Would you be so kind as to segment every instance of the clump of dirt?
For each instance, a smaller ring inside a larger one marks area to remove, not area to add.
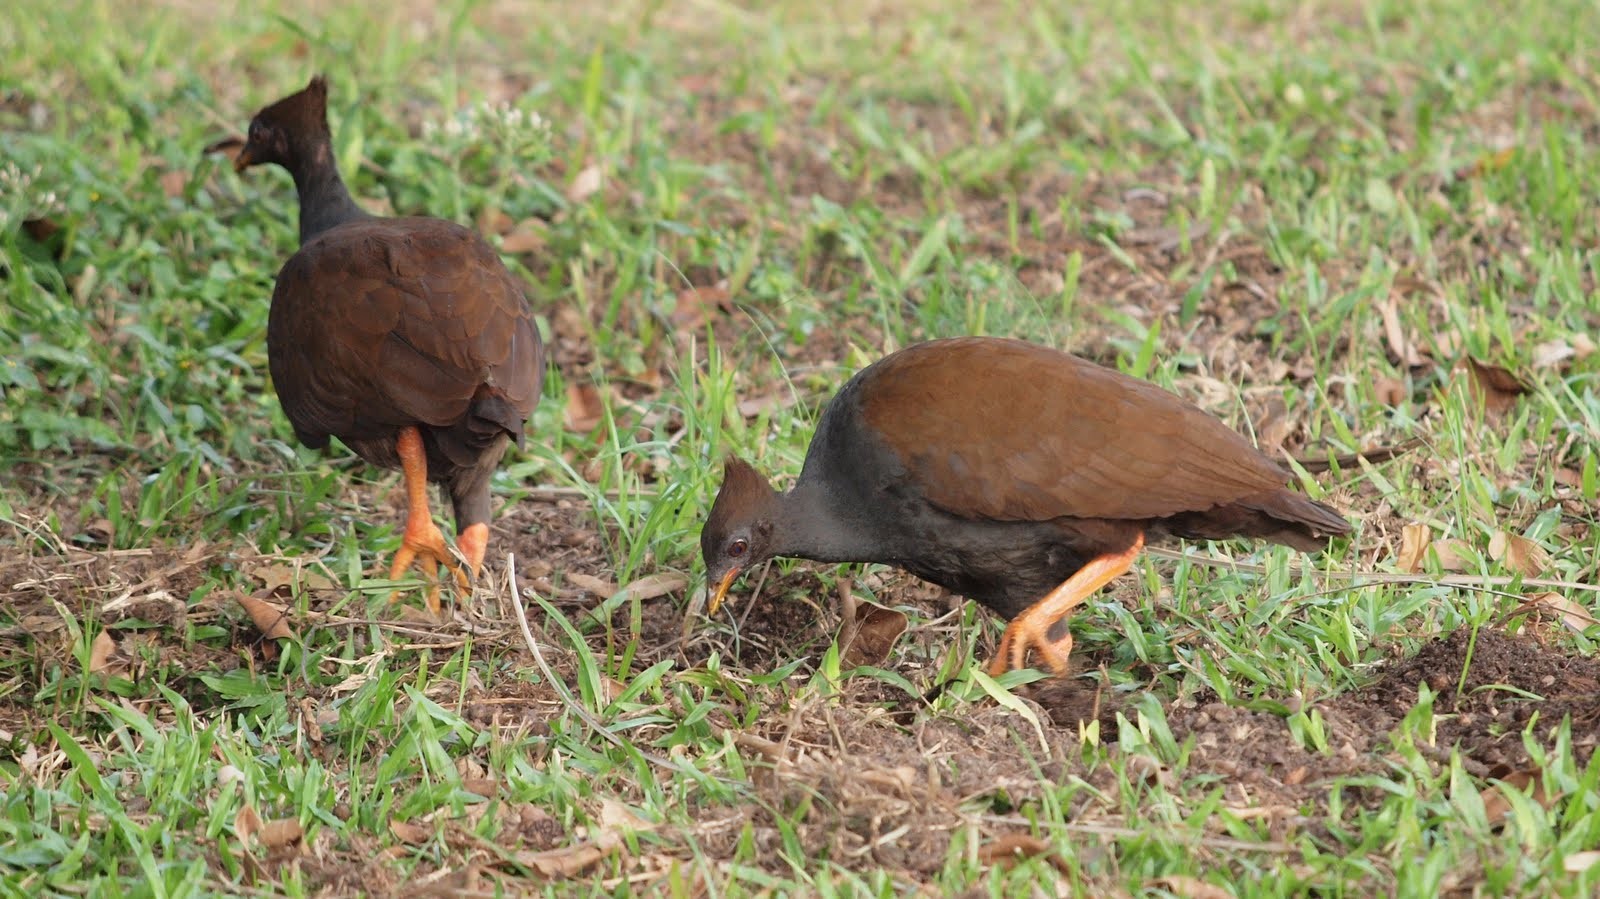
[[[1301,747],[1281,716],[1214,703],[1167,709],[1168,721],[1176,741],[1194,740],[1187,773],[1219,775],[1230,803],[1259,808],[1298,808],[1325,795],[1337,778],[1386,774],[1392,770],[1390,735],[1419,700],[1418,684],[1425,683],[1434,692],[1434,745],[1420,749],[1444,765],[1453,749],[1459,750],[1469,773],[1482,777],[1497,771],[1523,770],[1532,763],[1521,737],[1534,713],[1541,717],[1537,738],[1548,747],[1563,717],[1571,716],[1575,757],[1583,765],[1594,750],[1600,726],[1600,660],[1581,657],[1543,644],[1530,637],[1480,629],[1474,643],[1470,629],[1461,629],[1432,641],[1413,656],[1388,662],[1373,683],[1315,706],[1326,724],[1329,754]],[[1379,802],[1381,798],[1372,788],[1345,788],[1351,807]]]
[[[1521,736],[1535,713],[1540,717],[1539,738],[1547,744],[1564,717],[1571,717],[1575,755],[1582,765],[1593,752],[1600,732],[1600,659],[1586,658],[1542,643],[1532,637],[1482,629],[1474,637],[1470,629],[1461,628],[1432,642],[1408,659],[1389,663],[1377,682],[1329,702],[1325,708],[1348,716],[1365,730],[1389,731],[1416,705],[1422,682],[1434,692],[1435,730],[1439,747],[1457,746],[1465,756],[1489,768],[1505,765],[1520,769],[1530,761]]]

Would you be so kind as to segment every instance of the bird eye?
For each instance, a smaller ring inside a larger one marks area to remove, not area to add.
[[[748,541],[741,538],[733,541],[727,548],[726,553],[730,558],[736,558],[744,555],[748,548]]]

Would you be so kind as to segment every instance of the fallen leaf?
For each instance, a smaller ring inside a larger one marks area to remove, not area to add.
[[[1529,610],[1548,610],[1560,618],[1564,625],[1576,632],[1582,633],[1600,622],[1588,608],[1561,594],[1553,591],[1540,593],[1528,598],[1518,607],[1517,612]]]
[[[1519,396],[1528,392],[1528,387],[1515,375],[1506,368],[1481,362],[1469,356],[1467,360],[1470,387],[1480,403],[1491,413],[1501,413],[1511,408]]]
[[[188,182],[187,173],[177,170],[170,170],[162,173],[159,177],[159,183],[166,197],[174,199],[180,198],[183,194]]]
[[[29,237],[38,242],[43,243],[62,229],[54,219],[48,217],[27,218],[23,222],[23,230]]]
[[[1185,899],[1232,899],[1232,894],[1227,889],[1207,882],[1197,877],[1182,875],[1170,875],[1150,881],[1150,885],[1170,892]]]
[[[1452,173],[1457,180],[1465,180],[1478,177],[1486,173],[1496,171],[1503,168],[1511,162],[1517,151],[1517,147],[1511,146],[1492,153],[1484,154],[1469,164],[1458,168]]]
[[[1548,566],[1550,559],[1548,552],[1535,541],[1500,529],[1491,536],[1488,549],[1491,558],[1500,563],[1508,570],[1529,577],[1537,576]]]
[[[1025,833],[1016,832],[1002,835],[979,848],[977,857],[982,864],[991,865],[1042,856],[1063,874],[1072,874],[1071,869],[1047,841]]]
[[[1577,357],[1581,359],[1590,355],[1596,351],[1597,345],[1593,339],[1587,334],[1580,332],[1572,335],[1571,344]]]
[[[1563,862],[1564,870],[1569,873],[1583,873],[1600,861],[1600,850],[1586,850],[1572,853],[1566,856]]]
[[[529,218],[520,222],[502,238],[501,251],[511,254],[528,254],[542,252],[548,244],[546,222],[536,218]]]
[[[111,521],[103,518],[98,518],[85,525],[76,542],[90,546],[110,546],[114,538],[115,528]]]
[[[1468,570],[1472,559],[1476,554],[1471,544],[1459,538],[1446,538],[1432,543],[1430,547],[1442,571],[1459,572]]]
[[[389,823],[389,830],[398,840],[409,845],[421,845],[427,842],[432,836],[432,831],[417,824],[405,821],[391,819]]]
[[[242,137],[233,136],[216,141],[204,149],[205,154],[218,154],[224,156],[229,163],[234,163],[246,144]]]
[[[848,669],[866,665],[875,666],[881,664],[889,655],[894,644],[907,628],[908,617],[902,612],[863,602],[857,606],[853,619],[845,622],[839,634],[841,667]]]
[[[1559,339],[1555,339],[1534,346],[1532,363],[1535,368],[1546,368],[1553,367],[1577,355],[1577,351],[1565,341]]]
[[[1543,783],[1541,771],[1536,767],[1510,772],[1496,779],[1500,782],[1485,787],[1480,793],[1488,823],[1492,826],[1501,825],[1513,806],[1505,794],[1507,790],[1528,791],[1533,801],[1546,808],[1550,808],[1557,797],[1548,794]]]
[[[252,621],[265,638],[271,640],[287,638],[294,639],[294,634],[287,624],[287,609],[283,607],[244,593],[240,593],[235,595],[239,604],[249,615]]]
[[[1409,394],[1403,382],[1397,379],[1379,375],[1373,382],[1373,390],[1374,398],[1380,403],[1388,407],[1398,407],[1404,404],[1409,398]]]
[[[117,649],[117,643],[107,630],[101,630],[92,641],[90,657],[88,665],[88,672],[92,674],[104,672],[110,667],[112,657]]]
[[[578,876],[610,855],[614,849],[614,845],[603,846],[593,842],[584,842],[573,845],[532,853],[517,853],[515,857],[518,861],[547,878],[569,878]]]
[[[591,382],[571,382],[567,388],[567,402],[564,418],[567,430],[585,434],[592,433],[604,418],[604,408],[598,388]]]
[[[603,182],[603,173],[601,167],[597,164],[590,164],[581,170],[568,188],[566,195],[569,201],[575,204],[584,202],[600,190]]]
[[[263,847],[270,849],[279,849],[300,841],[304,834],[303,827],[296,818],[281,818],[267,821],[262,823],[258,832],[258,840]]]
[[[267,595],[292,595],[294,586],[298,585],[303,590],[334,590],[336,585],[331,578],[292,561],[276,560],[246,567],[246,571],[251,577],[261,582]]]
[[[698,330],[710,319],[713,312],[731,310],[731,295],[725,283],[717,285],[702,287],[692,287],[681,291],[677,294],[671,319],[676,327],[683,330]]]
[[[631,601],[644,601],[657,598],[669,594],[687,587],[689,580],[687,576],[676,572],[659,572],[639,578],[622,588]]]
[[[1398,294],[1391,292],[1386,301],[1379,304],[1380,317],[1382,321],[1385,340],[1398,363],[1408,368],[1416,368],[1422,366],[1424,362],[1413,341],[1408,338],[1400,321],[1398,305],[1400,300]]]
[[[486,206],[480,213],[477,220],[477,229],[484,234],[493,234],[504,235],[512,229],[514,222],[503,210],[492,206]]]
[[[607,798],[602,800],[599,821],[600,826],[605,832],[613,834],[626,834],[653,831],[656,825],[633,812],[628,806],[617,800]]]
[[[566,582],[602,598],[608,598],[614,595],[618,588],[613,582],[591,575],[579,572],[568,572],[565,576]]]
[[[1399,570],[1406,573],[1413,573],[1419,571],[1426,551],[1431,542],[1431,532],[1427,525],[1420,523],[1411,523],[1403,526],[1401,545],[1396,558],[1396,565]]]
[[[253,805],[245,804],[236,814],[234,823],[235,833],[238,839],[242,844],[249,845],[254,836],[261,828],[262,822]]]

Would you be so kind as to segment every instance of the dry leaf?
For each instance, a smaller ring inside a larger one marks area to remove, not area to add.
[[[518,861],[547,878],[569,878],[578,876],[611,854],[614,846],[602,846],[596,843],[587,842],[534,853],[517,853],[515,857]]]
[[[579,572],[568,572],[565,576],[566,582],[602,598],[608,598],[614,595],[618,588],[614,583],[595,576]]]
[[[512,229],[514,222],[504,211],[496,207],[488,206],[483,209],[477,220],[477,229],[484,234],[495,234],[504,235]]]
[[[1571,343],[1576,356],[1580,359],[1585,358],[1596,351],[1597,346],[1594,340],[1587,334],[1580,332],[1571,336]]]
[[[842,667],[847,669],[866,665],[877,666],[887,659],[894,644],[907,628],[908,619],[906,615],[896,610],[884,608],[871,603],[859,603],[852,620],[845,622],[838,637],[841,648],[840,658]]]
[[[267,821],[261,824],[258,834],[258,840],[263,847],[270,849],[278,849],[298,842],[304,835],[303,827],[296,818],[281,818]]]
[[[249,845],[255,834],[261,829],[262,821],[253,806],[246,804],[236,814],[234,825],[236,837],[242,844]]]
[[[110,546],[114,538],[115,529],[113,524],[108,519],[100,518],[92,521],[85,525],[79,540],[87,545],[96,546]]]
[[[599,824],[604,831],[611,834],[645,832],[654,830],[656,825],[634,813],[629,807],[618,800],[603,798],[599,818]]]
[[[501,248],[503,252],[511,254],[527,254],[541,252],[546,248],[548,241],[546,234],[547,226],[545,222],[536,218],[528,218],[519,223],[502,238]]]
[[[392,835],[397,839],[409,845],[421,845],[427,842],[432,836],[432,831],[418,824],[399,820],[390,820],[389,827]]]
[[[246,570],[249,575],[263,584],[265,595],[292,595],[294,586],[298,584],[302,590],[333,590],[336,586],[334,581],[327,576],[290,561],[277,560],[257,565],[247,566]]]
[[[603,173],[601,167],[597,164],[590,164],[581,170],[570,185],[566,194],[569,201],[575,204],[584,202],[600,190],[603,182]]]
[[[1373,390],[1374,398],[1383,405],[1390,407],[1398,407],[1404,404],[1409,398],[1409,394],[1404,383],[1400,380],[1384,376],[1380,376],[1373,381]]]
[[[1566,856],[1563,863],[1564,870],[1569,873],[1582,873],[1600,862],[1600,850],[1587,850],[1572,853]]]
[[[1471,544],[1459,538],[1449,538],[1433,542],[1430,547],[1442,571],[1459,572],[1468,570],[1475,553]]]
[[[1017,832],[1002,835],[978,849],[978,858],[981,863],[988,865],[1036,857],[1043,857],[1064,874],[1072,874],[1071,869],[1052,848],[1048,841],[1023,833]]]
[[[1536,345],[1533,349],[1533,366],[1537,368],[1544,368],[1553,367],[1577,355],[1577,351],[1565,341],[1559,339],[1555,339]]]
[[[1163,889],[1185,899],[1232,899],[1232,894],[1224,888],[1205,881],[1197,877],[1182,875],[1170,875],[1152,880],[1149,885]]]
[[[731,295],[725,283],[713,286],[688,288],[677,294],[671,320],[676,327],[683,330],[698,330],[710,319],[713,312],[732,310]]]
[[[170,170],[162,173],[159,177],[159,183],[166,197],[175,199],[180,198],[183,194],[188,182],[188,176],[186,172],[175,170]]]
[[[219,154],[225,157],[230,164],[235,162],[245,145],[244,139],[236,136],[222,139],[206,147],[204,151],[207,154]]]
[[[1431,532],[1427,525],[1420,523],[1412,523],[1402,526],[1402,542],[1396,558],[1396,566],[1401,572],[1414,573],[1420,570],[1424,555],[1431,542]]]
[[[1581,634],[1600,622],[1589,609],[1575,601],[1557,592],[1544,592],[1528,598],[1517,610],[1519,612],[1532,609],[1551,611],[1560,618],[1564,625]]]
[[[1488,549],[1491,558],[1508,570],[1529,577],[1537,576],[1548,566],[1550,559],[1548,552],[1536,542],[1525,537],[1501,530],[1495,532],[1490,541]]]
[[[117,649],[117,644],[110,634],[108,630],[101,630],[94,639],[91,646],[91,652],[87,671],[92,674],[104,672],[110,667],[112,658]]]
[[[1452,173],[1457,180],[1465,180],[1475,178],[1489,172],[1500,170],[1510,163],[1516,154],[1517,148],[1514,146],[1481,156],[1470,164],[1458,168]]]
[[[1506,790],[1527,791],[1532,786],[1530,797],[1541,806],[1549,809],[1556,798],[1546,792],[1539,768],[1531,768],[1511,772],[1499,778],[1500,782],[1484,788],[1480,793],[1488,823],[1492,826],[1501,825],[1512,808],[1511,802],[1506,796]]]
[[[687,587],[689,580],[687,576],[674,572],[660,572],[637,579],[621,589],[629,595],[630,600],[645,601],[661,597]]]
[[[1413,341],[1409,340],[1400,321],[1398,306],[1400,297],[1396,294],[1391,292],[1387,299],[1378,306],[1383,326],[1385,340],[1398,363],[1408,368],[1420,367],[1424,362]]]
[[[1481,362],[1469,356],[1467,360],[1469,381],[1473,394],[1489,412],[1500,413],[1510,409],[1515,403],[1517,397],[1528,392],[1528,387],[1508,369]]]
[[[593,432],[604,418],[604,409],[599,390],[592,382],[571,382],[567,388],[567,403],[565,411],[565,426],[570,431],[586,434]]]
[[[294,635],[287,622],[287,612],[285,608],[250,595],[241,593],[236,595],[237,601],[248,614],[259,631],[269,640],[288,638],[293,639]]]

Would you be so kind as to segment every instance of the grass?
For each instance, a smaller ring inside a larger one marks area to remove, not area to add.
[[[438,894],[905,895],[1591,895],[1600,876],[1594,705],[1530,700],[1583,689],[1593,654],[1600,446],[1595,139],[1600,12],[1574,1],[1503,12],[1461,1],[1304,4],[1240,0],[1183,9],[1151,1],[1082,5],[624,3],[590,14],[564,4],[414,3],[383,20],[352,4],[22,3],[0,28],[0,549],[0,888],[17,895]],[[700,613],[697,533],[728,451],[792,477],[825,398],[863,363],[916,339],[972,333],[1022,336],[1070,349],[1184,393],[1278,453],[1314,460],[1417,437],[1425,446],[1392,462],[1350,462],[1299,479],[1361,523],[1357,536],[1321,558],[1237,544],[1156,560],[1073,619],[1094,710],[1080,717],[1021,675],[994,684],[970,664],[993,646],[995,623],[893,572],[778,562],[757,599],[713,623]],[[527,445],[498,476],[493,576],[460,621],[440,628],[383,601],[389,583],[369,576],[399,544],[396,477],[298,447],[265,378],[265,317],[274,273],[294,245],[293,191],[280,171],[238,176],[199,150],[317,71],[330,74],[336,148],[355,195],[379,208],[456,218],[508,241],[554,360]],[[914,625],[886,658],[848,670],[834,641],[841,577],[859,594],[912,613]],[[1508,632],[1551,681],[1468,676]],[[1399,660],[1453,633],[1464,655],[1386,693]],[[236,599],[241,593],[286,601],[293,638],[266,642]],[[1405,526],[1431,546],[1413,580],[1351,582],[1344,572],[1395,571]],[[514,550],[539,657],[517,629],[501,559]],[[1517,373],[1527,392],[1475,389],[1468,358]],[[613,587],[675,572],[693,584],[649,599]],[[950,675],[954,686],[930,707],[912,697]],[[1540,566],[1506,554],[1510,544],[1543,552]]]

